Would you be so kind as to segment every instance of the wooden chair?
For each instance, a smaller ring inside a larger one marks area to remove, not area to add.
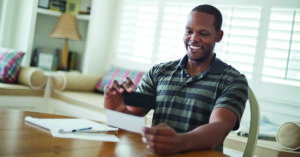
[[[243,155],[243,157],[251,157],[254,155],[257,141],[259,132],[260,122],[260,110],[258,102],[251,88],[249,86],[248,91],[248,98],[250,106],[250,112],[251,112],[249,133],[246,146]]]

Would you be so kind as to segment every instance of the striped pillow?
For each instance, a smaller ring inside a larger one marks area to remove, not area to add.
[[[9,83],[15,83],[17,79],[17,77],[21,67],[21,62],[25,53],[23,52],[18,51],[9,49],[2,49],[4,48],[0,49],[0,82]]]
[[[96,86],[96,91],[103,92],[104,92],[104,88],[107,86],[109,86],[114,82],[112,81],[116,80],[120,82],[124,80],[127,76],[131,78],[131,80],[134,82],[135,88],[140,81],[144,73],[144,72],[133,70],[126,69],[113,66],[110,70],[109,70],[99,82]]]

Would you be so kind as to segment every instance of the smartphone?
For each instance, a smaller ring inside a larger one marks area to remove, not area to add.
[[[123,99],[125,104],[130,106],[139,107],[147,109],[155,109],[156,107],[155,98],[156,97],[148,94],[147,94],[135,92],[130,92],[125,91],[123,94]]]

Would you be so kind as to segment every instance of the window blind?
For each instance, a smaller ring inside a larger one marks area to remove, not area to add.
[[[178,2],[167,1],[164,5],[163,10],[163,17],[161,22],[161,26],[159,38],[158,50],[156,54],[156,58],[154,61],[155,64],[163,62],[165,62],[173,60],[180,59],[186,54],[186,50],[184,46],[183,38],[186,24],[187,16],[194,4],[192,3],[184,2],[186,3]]]
[[[128,64],[132,64],[137,68],[141,68],[146,70],[155,64],[172,60],[179,59],[186,53],[183,42],[183,37],[187,16],[191,9],[196,5],[195,2],[167,1],[162,2],[146,0],[125,0],[122,12],[120,31],[119,43],[117,51],[117,62],[122,64],[125,60]],[[223,29],[225,33],[222,41],[216,45],[216,52],[220,54],[216,55],[235,67],[251,79],[252,75],[257,37],[260,17],[260,8],[254,7],[230,6],[218,6],[223,14]],[[146,5],[148,9],[142,8]],[[137,18],[139,17],[146,17],[144,18]]]
[[[152,54],[154,46],[155,36],[157,24],[158,4],[158,0],[125,0],[122,10],[120,28],[120,32],[118,41],[117,46],[117,53],[116,57],[115,64],[119,64],[120,66],[124,66],[133,65],[136,67],[148,67],[151,63],[152,58]],[[123,63],[126,62],[126,64]]]
[[[221,42],[217,44],[215,50],[221,59],[230,64],[241,72],[245,74],[248,79],[252,79],[253,68],[257,43],[256,43],[258,35],[260,18],[261,8],[259,7],[232,6],[218,6],[223,14],[223,28],[224,34],[223,38]]]
[[[262,80],[266,82],[270,82],[277,83],[295,85],[300,86],[300,11],[298,10],[292,9],[272,8],[268,32],[266,49],[265,54],[263,72]]]

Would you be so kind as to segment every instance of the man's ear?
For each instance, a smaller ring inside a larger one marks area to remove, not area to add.
[[[220,42],[222,39],[223,35],[223,31],[221,30],[217,32],[216,41],[216,42]]]

